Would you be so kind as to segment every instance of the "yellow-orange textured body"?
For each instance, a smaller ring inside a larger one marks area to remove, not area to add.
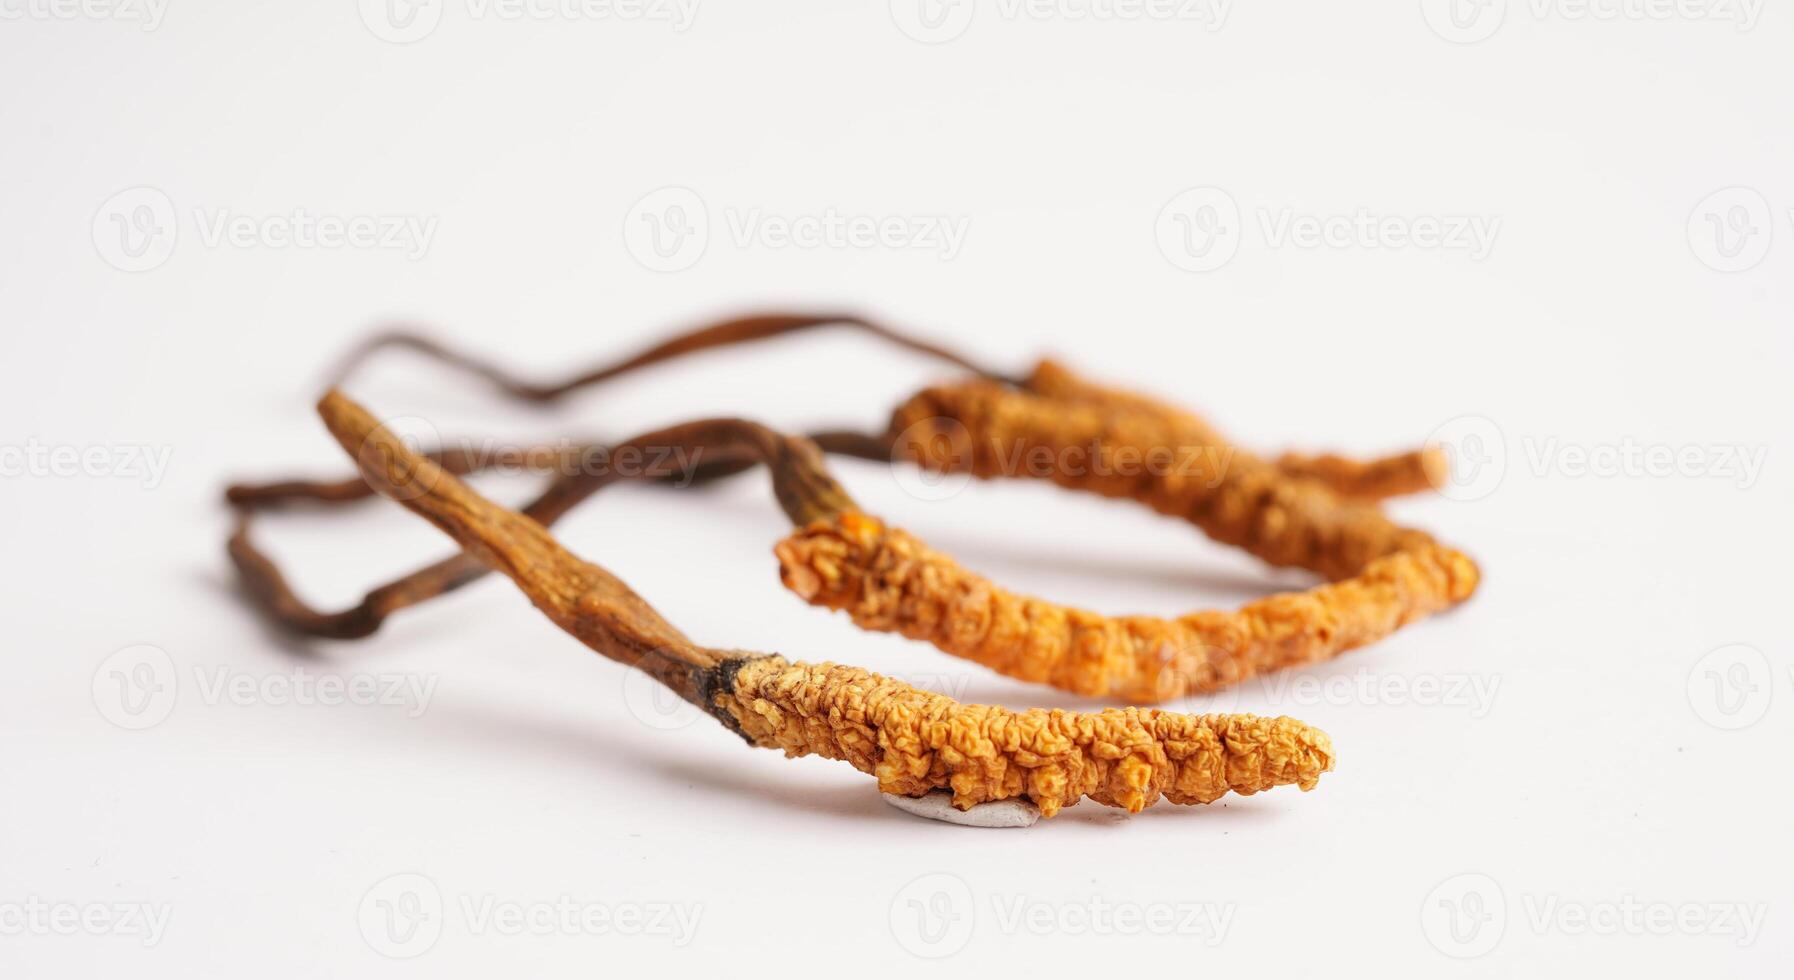
[[[948,788],[961,809],[992,800],[1027,798],[1049,817],[1084,798],[1136,812],[1162,798],[1180,804],[1209,803],[1231,792],[1248,795],[1283,784],[1311,789],[1334,762],[1331,744],[1325,733],[1294,719],[1235,715],[1187,715],[1137,707],[1089,713],[967,705],[861,669],[843,665],[793,663],[765,656],[744,664],[717,702],[756,744],[783,749],[790,757],[811,754],[844,761],[877,778],[881,791],[910,797]]]

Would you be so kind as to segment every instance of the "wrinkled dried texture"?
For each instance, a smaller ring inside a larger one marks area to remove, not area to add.
[[[1342,496],[1372,500],[1420,492],[1440,486],[1445,475],[1446,459],[1437,449],[1422,449],[1370,460],[1360,460],[1333,454],[1286,453],[1276,459],[1273,465],[1290,477],[1320,482]],[[1226,444],[1221,434],[1198,416],[1176,406],[1124,389],[1105,386],[1086,380],[1055,360],[1044,358],[1022,384],[1027,391],[1056,401],[1117,408],[1154,415],[1178,432],[1177,444],[1201,446]]]
[[[1396,526],[1373,504],[1345,499],[1320,482],[1298,477],[1225,441],[1200,419],[1143,397],[1090,384],[1053,362],[1042,362],[1020,393],[982,380],[928,389],[898,408],[890,424],[894,449],[936,469],[968,471],[979,477],[1041,477],[1068,488],[1145,503],[1161,513],[1189,520],[1218,541],[1242,548],[1273,565],[1306,568],[1332,581],[1309,591],[1272,596],[1232,612],[1204,611],[1173,619],[1143,616],[1109,617],[1009,593],[900,531],[860,514],[840,514],[800,530],[777,548],[785,584],[814,604],[847,611],[862,628],[898,632],[1013,676],[1087,694],[1148,702],[1222,687],[1262,672],[1332,657],[1470,597],[1480,578],[1474,562],[1421,531]]]
[[[892,415],[893,448],[930,467],[969,471],[980,478],[1027,477],[1048,479],[1067,488],[1141,502],[1164,514],[1189,520],[1217,541],[1244,549],[1272,565],[1305,568],[1337,581],[1357,575],[1377,559],[1404,551],[1422,551],[1435,545],[1430,535],[1393,524],[1372,504],[1349,501],[1317,482],[1291,478],[1270,463],[1230,444],[1205,427],[1155,411],[1136,411],[1105,400],[1075,400],[1017,392],[987,381],[933,387],[911,398]]]
[[[407,446],[363,407],[334,390],[320,402],[319,413],[373,488],[428,520],[512,581],[556,624],[600,654],[640,669],[759,745],[844,760],[877,777],[884,791],[916,796],[936,788],[952,788],[956,805],[1026,796],[1049,815],[1085,796],[1136,811],[1164,796],[1176,802],[1209,802],[1230,790],[1246,794],[1290,782],[1310,789],[1333,762],[1327,736],[1294,720],[1230,716],[1195,717],[1132,709],[1089,714],[967,706],[855,668],[787,662],[783,659],[695,645],[613,574],[566,551],[540,523],[492,502]],[[730,424],[731,437],[759,441],[762,434]],[[785,469],[780,451],[768,465]]]
[[[1085,695],[1148,702],[1217,689],[1270,670],[1328,658],[1379,639],[1395,629],[1468,596],[1477,578],[1474,566],[1455,552],[1436,546],[1379,559],[1357,577],[1306,592],[1269,597],[1232,612],[1204,611],[1173,619],[1144,616],[1109,617],[1007,592],[906,533],[863,514],[851,513],[811,524],[779,544],[782,581],[810,603],[847,612],[861,628],[901,633],[1020,679],[1048,684]]]
[[[946,788],[962,810],[986,801],[1025,797],[1049,817],[1084,798],[1136,812],[1162,798],[1181,804],[1209,803],[1231,792],[1247,795],[1284,784],[1310,789],[1333,764],[1332,746],[1325,733],[1293,719],[1234,715],[1197,716],[1135,708],[1086,713],[1039,709],[1020,711],[958,702],[858,668],[832,664],[802,664],[770,656],[746,662],[717,703],[757,745],[782,748],[790,757],[811,754],[845,761],[877,778],[882,791],[911,797]]]
[[[1326,659],[1381,638],[1399,627],[1467,597],[1476,582],[1476,569],[1463,555],[1435,545],[1375,560],[1359,576],[1304,592],[1271,596],[1232,612],[1204,611],[1173,619],[1144,616],[1110,617],[1008,592],[908,534],[861,513],[849,512],[811,524],[782,541],[776,548],[783,583],[811,604],[846,611],[860,628],[903,634],[1010,676],[1087,695],[1147,703],[1222,688],[1266,671]]]

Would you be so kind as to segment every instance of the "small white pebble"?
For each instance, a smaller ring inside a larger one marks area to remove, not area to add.
[[[913,815],[958,825],[986,828],[1023,828],[1033,825],[1041,816],[1038,807],[1026,800],[1012,799],[975,804],[971,809],[963,811],[953,806],[951,791],[935,790],[922,797],[916,798],[880,793],[888,804]]]

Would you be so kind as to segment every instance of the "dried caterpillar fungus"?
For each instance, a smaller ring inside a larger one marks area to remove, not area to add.
[[[1355,577],[1306,592],[1271,596],[1231,612],[1204,611],[1173,619],[1144,616],[1109,617],[1011,593],[958,565],[953,559],[873,517],[851,511],[812,523],[779,543],[776,549],[784,584],[812,604],[847,612],[860,628],[899,633],[1011,676],[1095,697],[1111,696],[1142,703],[1215,690],[1267,671],[1328,658],[1379,639],[1403,625],[1464,598],[1474,586],[1477,572],[1465,557],[1433,545],[1378,558]]]
[[[1265,718],[1248,715],[1188,715],[1134,707],[1085,713],[1038,709],[1018,712],[984,705],[966,705],[857,668],[833,664],[803,664],[768,656],[749,661],[736,672],[731,692],[719,695],[716,702],[755,744],[783,749],[790,756],[813,754],[844,761],[876,777],[883,792],[915,797],[934,789],[951,789],[955,806],[964,809],[985,801],[1028,798],[1048,817],[1083,798],[1137,812],[1162,798],[1177,804],[1209,803],[1230,792],[1246,795],[1284,784],[1311,790],[1334,762],[1326,734],[1291,718]]]
[[[1427,448],[1364,461],[1336,454],[1282,453],[1274,462],[1274,467],[1288,477],[1318,482],[1344,497],[1373,500],[1419,492],[1440,486],[1446,475],[1447,460],[1439,450]],[[1101,385],[1085,379],[1051,358],[1041,360],[1021,384],[1024,390],[1058,402],[1086,404],[1154,415],[1178,432],[1176,446],[1221,446],[1226,444],[1219,432],[1191,412],[1132,391]]]
[[[1047,817],[1085,797],[1135,812],[1162,798],[1179,803],[1207,803],[1229,792],[1248,794],[1288,783],[1311,789],[1334,761],[1328,736],[1293,719],[1222,715],[1192,716],[1132,708],[1083,714],[1054,710],[1016,711],[957,702],[857,668],[828,664],[813,665],[695,645],[613,574],[566,551],[540,523],[485,499],[436,463],[409,448],[360,406],[334,391],[320,403],[320,413],[372,488],[432,522],[474,556],[509,577],[551,621],[598,653],[641,670],[759,746],[847,761],[876,778],[884,791],[912,796],[947,787],[961,808],[992,800],[1029,798]],[[794,511],[828,498],[828,485],[806,480],[790,487]],[[719,423],[704,430],[714,437],[764,438],[761,429]]]
[[[1242,548],[1273,565],[1305,568],[1335,580],[1352,577],[1376,559],[1401,551],[1422,550],[1435,544],[1427,533],[1395,525],[1373,504],[1347,500],[1318,482],[1292,478],[1273,465],[1163,411],[1136,410],[1097,400],[1067,400],[1014,391],[986,381],[932,387],[911,398],[894,412],[890,431],[904,434],[894,447],[927,467],[968,471],[979,478],[1030,477],[1049,479],[1062,487],[1141,502],[1164,514],[1189,520],[1217,541]],[[944,455],[933,450],[942,445],[955,447]]]
[[[1274,595],[1234,611],[1202,611],[1171,619],[1147,616],[1110,617],[1010,593],[878,519],[846,509],[801,528],[776,547],[783,583],[812,604],[847,612],[858,626],[922,640],[1005,674],[1089,695],[1148,702],[1214,690],[1267,671],[1328,658],[1379,639],[1402,626],[1463,601],[1473,593],[1481,576],[1472,560],[1419,531],[1395,525],[1375,505],[1346,499],[1325,484],[1236,449],[1197,417],[1138,395],[1090,385],[1049,360],[1036,369],[1021,392],[985,380],[931,388],[906,401],[891,418],[892,445],[925,466],[970,472],[980,478],[1030,476],[1109,497],[1131,499],[1194,523],[1216,540],[1241,547],[1271,564],[1306,568],[1332,580],[1306,592]],[[1397,478],[1356,464],[1332,467],[1336,481],[1387,484]],[[1423,454],[1409,454],[1415,462],[1388,466],[1428,467]]]

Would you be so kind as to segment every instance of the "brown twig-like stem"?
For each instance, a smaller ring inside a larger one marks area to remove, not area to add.
[[[704,707],[710,694],[706,677],[725,657],[692,643],[613,575],[568,553],[539,522],[487,501],[439,465],[414,452],[359,405],[333,389],[319,404],[319,413],[340,445],[352,456],[370,487],[424,517],[457,541],[464,551],[512,579],[541,611],[563,629],[607,657],[641,669],[693,703]]]
[[[951,350],[854,314],[808,314],[771,313],[732,319],[691,330],[625,358],[585,369],[558,383],[540,384],[523,380],[493,360],[460,350],[411,329],[392,329],[369,338],[344,357],[330,377],[337,387],[381,349],[409,349],[479,377],[501,392],[528,403],[549,404],[573,392],[685,355],[834,326],[853,329],[963,369],[984,380],[1019,387],[1056,399],[1155,412],[1184,426],[1195,440],[1213,431],[1198,417],[1148,397],[1083,381],[1051,360],[1043,360],[1031,375],[1020,378],[982,366]],[[1365,461],[1329,454],[1287,453],[1276,462],[1289,476],[1323,483],[1342,495],[1371,500],[1421,491],[1437,486],[1444,460],[1436,450],[1421,450]],[[889,444],[879,435],[831,431],[814,436],[825,451],[875,459],[890,459]],[[732,471],[721,465],[702,475],[711,480]]]
[[[826,313],[818,314],[768,314],[736,318],[687,332],[617,361],[594,366],[559,382],[540,384],[523,380],[487,359],[463,352],[409,329],[393,329],[374,336],[351,351],[332,374],[332,386],[339,386],[362,364],[381,349],[409,349],[445,362],[480,378],[509,395],[529,402],[550,403],[572,392],[671,359],[697,352],[757,341],[815,329],[839,326],[863,332],[898,346],[946,362],[990,380],[1006,380],[1006,376],[979,365],[954,351],[852,314]]]
[[[679,466],[691,466],[694,478],[710,466],[735,472],[756,464],[767,464],[778,500],[793,522],[800,525],[854,508],[852,500],[828,473],[817,448],[804,439],[789,437],[743,419],[716,419],[685,424],[643,434],[611,448],[583,447],[570,450],[530,449],[517,457],[531,469],[558,468],[547,489],[523,509],[525,516],[549,526],[583,500],[622,478],[665,479],[680,476]],[[391,614],[461,587],[485,575],[487,565],[468,554],[451,556],[369,592],[358,605],[336,612],[319,611],[301,599],[272,560],[251,539],[251,511],[297,500],[340,503],[364,497],[375,491],[362,477],[339,482],[293,481],[257,486],[233,486],[226,498],[239,509],[238,523],[227,548],[251,599],[279,623],[302,634],[331,639],[353,639],[373,634]],[[445,474],[479,472],[505,459],[500,455],[452,451],[429,455]],[[639,472],[586,466],[585,461],[599,458],[613,460],[631,452],[645,462]]]

